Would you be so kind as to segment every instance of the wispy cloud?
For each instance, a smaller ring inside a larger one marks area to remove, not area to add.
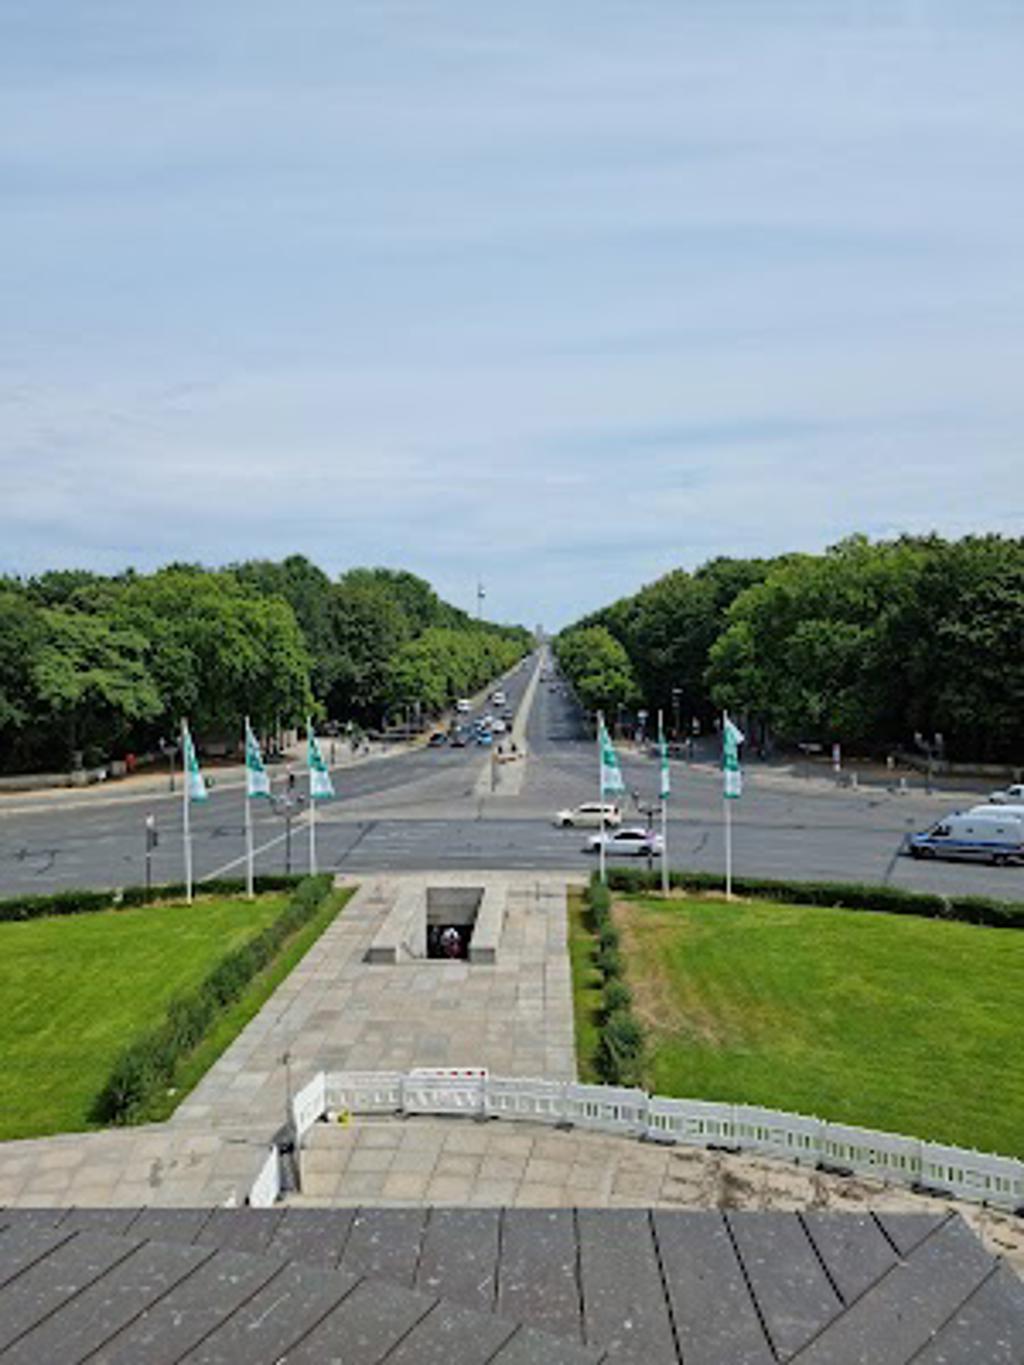
[[[10,0],[0,18],[0,571],[78,562],[99,567],[304,551],[334,572],[361,560],[407,564],[467,604],[482,572],[497,614],[556,624],[669,568],[715,555],[819,547],[851,531],[1019,529],[1024,415],[1018,365],[1024,333],[1024,187],[1013,171],[1024,159],[1018,61],[1024,16],[1012,3],[870,0],[851,9],[792,0],[596,0],[582,8],[527,0],[513,8],[404,0],[301,0],[287,10],[255,0],[144,11],[124,0]]]

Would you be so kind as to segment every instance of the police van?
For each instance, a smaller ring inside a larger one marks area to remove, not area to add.
[[[906,835],[902,850],[913,858],[938,858],[985,861],[996,864],[1024,861],[1024,812],[1005,808],[984,807],[950,814],[924,833]]]

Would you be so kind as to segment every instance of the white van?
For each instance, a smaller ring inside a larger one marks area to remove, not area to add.
[[[1007,813],[1007,808],[982,807],[964,813],[956,812],[944,818],[926,832],[906,836],[903,851],[915,858],[943,858],[987,861],[996,864],[1024,861],[1024,811]]]
[[[471,703],[468,699],[462,698],[456,701],[455,709],[460,714],[465,714],[470,712],[471,708]]]

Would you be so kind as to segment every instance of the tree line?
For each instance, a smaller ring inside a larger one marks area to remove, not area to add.
[[[680,569],[570,626],[556,641],[557,654],[585,706],[614,714],[618,704],[663,710],[670,728],[696,717],[705,727],[723,707],[748,718],[751,728],[785,742],[840,742],[865,753],[934,744],[937,735],[950,758],[1016,762],[1024,758],[1024,540],[986,534],[953,541],[932,535],[873,542],[863,536],[850,537],[820,554],[789,554],[771,559],[716,558],[690,574]]]
[[[88,766],[127,752],[148,752],[187,715],[197,737],[234,738],[246,713],[263,733],[302,721],[308,713],[376,726],[388,710],[418,704],[426,714],[440,710],[450,699],[476,689],[509,666],[530,647],[525,629],[479,621],[440,599],[428,583],[409,572],[378,568],[356,568],[334,580],[301,555],[280,561],[254,560],[217,570],[177,563],[146,575],[131,570],[112,576],[63,569],[28,578],[0,578],[0,771],[29,771],[65,767],[77,752]]]

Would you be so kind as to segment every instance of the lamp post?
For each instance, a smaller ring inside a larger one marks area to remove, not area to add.
[[[301,811],[305,803],[305,797],[300,794],[293,795],[290,791],[274,797],[273,806],[275,813],[283,817],[285,821],[285,871],[286,875],[290,874],[292,869],[292,821],[295,815]]]
[[[680,728],[680,712],[682,693],[681,687],[673,687],[671,691],[673,715],[673,739],[678,743]]]
[[[158,844],[158,833],[155,814],[148,814],[145,819],[145,879],[146,901],[149,902],[152,886],[152,855]]]

